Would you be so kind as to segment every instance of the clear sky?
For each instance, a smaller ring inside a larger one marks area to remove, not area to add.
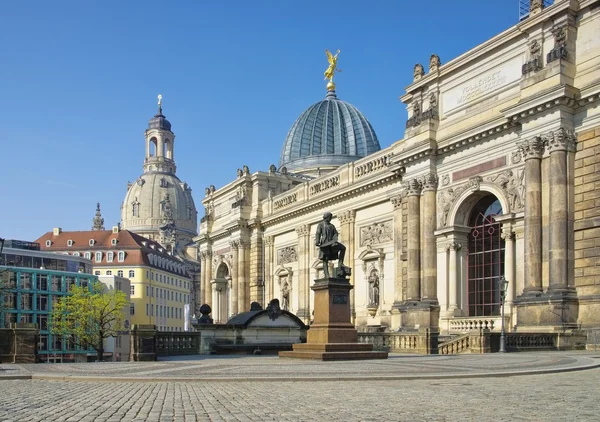
[[[213,183],[217,188],[236,178],[236,169],[248,164],[251,171],[267,170],[271,163],[278,164],[281,147],[290,127],[302,111],[326,95],[323,73],[327,65],[324,49],[341,50],[338,63],[343,72],[336,75],[338,97],[358,107],[372,123],[383,148],[402,138],[407,114],[398,98],[412,79],[414,63],[426,65],[432,52],[439,55],[443,64],[518,22],[518,1],[446,0],[413,1],[409,0],[285,0],[71,1],[3,1],[0,34],[0,147],[1,164],[0,237],[33,240],[55,227],[71,230],[90,230],[96,202],[100,202],[107,229],[117,224],[128,181],[133,181],[141,174],[145,150],[144,131],[150,118],[156,113],[156,94],[163,94],[163,110],[176,134],[175,155],[178,176],[192,187],[200,218],[205,187]]]

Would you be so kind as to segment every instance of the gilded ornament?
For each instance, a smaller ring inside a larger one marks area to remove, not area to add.
[[[335,71],[341,72],[341,69],[337,68],[337,63],[338,57],[340,50],[338,49],[335,55],[332,55],[330,51],[326,49],[326,53],[329,65],[324,74],[325,78],[323,79],[328,79],[329,81],[327,85],[328,90],[335,90],[335,85],[333,81],[335,73]]]

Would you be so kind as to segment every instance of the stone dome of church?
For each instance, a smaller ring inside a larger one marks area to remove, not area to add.
[[[191,188],[177,177],[174,157],[175,151],[175,135],[171,130],[171,124],[162,113],[162,96],[159,96],[159,105],[157,114],[150,120],[145,135],[145,146],[144,173],[133,183],[129,183],[126,195],[121,207],[121,227],[159,242],[166,246],[182,247],[191,241],[193,237],[197,235],[197,211],[192,197]]]
[[[129,185],[127,193],[123,202],[121,211],[123,228],[144,235],[144,233],[158,233],[161,227],[170,220],[179,232],[187,232],[190,237],[196,235],[197,225],[197,214],[191,189],[186,183],[181,181],[176,175],[163,172],[145,172],[135,182]]]
[[[337,98],[334,90],[329,90],[325,99],[312,105],[300,115],[292,126],[284,142],[279,163],[280,168],[285,166],[288,171],[299,173],[311,173],[318,169],[327,170],[356,160],[378,151],[382,149],[372,126],[363,114],[354,106]]]

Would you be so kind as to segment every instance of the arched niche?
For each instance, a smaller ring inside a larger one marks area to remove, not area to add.
[[[479,200],[491,194],[495,196],[500,202],[504,214],[511,212],[509,205],[509,203],[503,190],[495,184],[487,182],[481,182],[478,189],[468,189],[461,193],[455,200],[448,217],[448,226],[469,226],[469,219],[471,215],[471,212]]]
[[[382,291],[384,276],[384,268],[385,254],[382,249],[368,246],[360,253],[358,258],[362,261],[362,267],[364,283],[364,290],[367,300],[366,300],[368,308],[378,308],[381,303]]]

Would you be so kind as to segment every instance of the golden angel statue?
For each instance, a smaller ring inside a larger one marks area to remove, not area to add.
[[[323,79],[329,79],[330,82],[333,82],[334,75],[335,71],[341,72],[341,70],[337,68],[337,64],[338,56],[340,52],[339,48],[334,56],[332,55],[330,51],[326,49],[326,54],[328,59],[329,65],[325,72],[324,73],[325,78]]]

